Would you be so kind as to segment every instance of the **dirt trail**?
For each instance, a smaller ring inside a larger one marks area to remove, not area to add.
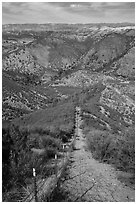
[[[75,143],[76,150],[74,150],[71,154],[70,161],[70,165],[68,170],[69,176],[62,184],[62,188],[66,191],[68,192],[68,196],[67,201],[77,201],[98,202],[96,201],[105,202],[134,202],[135,198],[135,191],[129,187],[126,186],[116,179],[116,172],[114,168],[107,164],[100,163],[96,160],[92,158],[92,154],[88,151],[86,149],[86,142],[81,129],[80,128],[82,121],[80,116],[77,116],[77,133],[78,137],[76,139],[76,145]]]

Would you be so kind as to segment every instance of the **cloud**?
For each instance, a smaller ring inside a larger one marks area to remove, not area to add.
[[[2,5],[2,17],[3,23],[50,23],[48,22],[55,23],[81,23],[110,22],[118,22],[125,21],[134,22],[135,18],[135,4],[132,2],[122,2],[124,3],[118,2],[48,2],[3,2]]]
[[[70,7],[72,8],[76,8],[83,7],[79,4],[70,4]]]

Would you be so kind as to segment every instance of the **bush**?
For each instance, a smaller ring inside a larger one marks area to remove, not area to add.
[[[57,152],[60,148],[61,140],[53,137],[49,135],[40,135],[39,133],[31,134],[25,129],[13,126],[11,126],[7,131],[7,133],[3,131],[3,164],[3,192],[8,190],[12,188],[13,186],[16,187],[20,185],[26,186],[26,179],[32,178],[32,170],[35,166],[36,170],[36,171],[39,176],[45,176],[51,172],[51,169],[48,173],[48,169],[46,168],[47,162],[50,159],[54,157]],[[42,154],[39,154],[39,151],[43,150],[45,149]],[[34,148],[38,151],[32,151],[32,148]],[[7,146],[6,141],[10,141]],[[8,155],[7,152],[7,147],[8,149]]]
[[[47,147],[46,150],[47,158],[49,159],[54,158],[56,153],[57,153],[57,150],[54,148],[50,146],[51,147]]]
[[[131,128],[126,130],[120,135],[118,135],[112,134],[107,131],[94,130],[89,132],[86,136],[87,140],[87,144],[92,153],[95,158],[108,163],[112,164],[117,168],[124,171],[130,172],[134,172],[135,166],[135,138],[134,129]]]
[[[51,147],[55,149],[59,149],[61,145],[61,141],[59,139],[51,137],[52,136],[44,136],[44,134],[41,138],[42,140],[42,144],[43,148],[47,149],[48,148],[50,147],[51,149]]]
[[[6,133],[4,132],[3,142],[5,149],[3,149],[4,154],[3,155],[6,159],[4,160],[3,167],[4,170],[8,167],[8,173],[4,171],[3,175],[4,192],[8,191],[14,187],[16,188],[21,185],[25,186],[27,181],[31,183],[32,177],[32,169],[35,167],[37,174],[40,178],[48,175],[52,173],[53,165],[48,165],[48,161],[52,158],[54,158],[59,149],[61,149],[61,142],[67,142],[70,137],[71,137],[74,130],[74,105],[69,102],[62,105],[61,103],[55,107],[50,107],[45,110],[39,111],[33,113],[16,120],[12,121],[10,127]]]

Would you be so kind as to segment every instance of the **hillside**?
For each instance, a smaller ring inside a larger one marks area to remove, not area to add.
[[[134,26],[128,26],[100,25],[92,25],[88,24],[86,25],[70,26],[62,25],[62,28],[54,26],[48,30],[45,24],[44,30],[38,31],[34,31],[34,28],[39,27],[32,25],[31,31],[24,29],[28,27],[24,25],[21,30],[16,29],[21,26],[12,25],[12,29],[7,25],[8,32],[4,26],[3,29],[3,68],[3,115],[3,119],[10,119],[18,117],[21,115],[34,110],[46,107],[46,104],[60,100],[63,94],[55,90],[55,85],[59,84],[56,88],[63,85],[68,87],[68,94],[63,97],[68,97],[72,85],[76,88],[75,84],[79,83],[81,88],[86,81],[86,86],[94,83],[94,79],[90,80],[92,78],[97,75],[96,72],[100,74],[107,73],[105,74],[114,77],[120,77],[134,80],[135,73],[134,56]],[[86,74],[86,69],[90,74]],[[22,88],[22,92],[18,90]],[[71,92],[76,93],[76,90]],[[44,28],[40,26],[42,30]],[[75,77],[77,82],[75,82]]]
[[[34,163],[40,179],[46,178],[53,170],[53,161],[55,154],[62,150],[61,148],[63,143],[68,143],[74,134],[75,125],[75,109],[78,105],[81,110],[80,116],[83,121],[81,127],[88,143],[88,147],[92,153],[95,159],[112,164],[117,169],[134,174],[135,167],[134,162],[134,140],[135,118],[135,27],[131,24],[78,24],[74,25],[60,24],[30,24],[16,25],[3,25],[2,48],[2,92],[3,98],[2,102],[3,136],[3,177],[4,195],[7,199],[7,192],[17,192],[21,185],[26,187],[32,183],[32,170]],[[122,146],[120,150],[116,147]],[[115,162],[113,155],[116,156]],[[24,170],[20,169],[25,166]],[[133,184],[134,176],[131,183]],[[107,148],[104,144],[108,144]],[[101,154],[98,153],[101,149]],[[38,153],[37,157],[35,153]]]

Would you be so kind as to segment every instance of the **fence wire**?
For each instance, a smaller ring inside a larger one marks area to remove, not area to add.
[[[45,200],[43,201],[49,201],[49,197],[51,196],[53,192],[56,188],[63,174],[63,172],[66,167],[68,163],[69,157],[72,151],[75,150],[76,137],[79,137],[78,132],[79,125],[79,121],[80,115],[79,117],[80,112],[77,108],[76,110],[75,121],[75,130],[73,138],[70,144],[65,144],[68,146],[67,151],[64,151],[64,147],[63,149],[62,147],[63,157],[60,161],[55,161],[55,163],[57,162],[57,167],[56,172],[49,177],[45,179],[38,180],[36,184],[37,186],[37,195],[39,203],[41,200],[42,202],[42,196],[45,195]],[[80,193],[78,188],[78,190],[77,196],[78,195],[74,200],[74,202],[79,201],[80,201],[89,190],[91,190],[94,185],[95,184],[85,191],[82,186],[81,184],[82,182],[82,178],[81,176],[87,172],[83,171],[82,162],[80,157],[79,159],[79,173],[72,178],[65,179],[64,181],[69,180],[67,181],[72,180],[76,177],[80,180],[78,182],[80,185]],[[26,193],[22,194],[24,198],[19,200],[19,202],[35,202],[35,197],[34,192],[27,192],[25,198],[24,195]],[[74,187],[72,184],[72,188]],[[46,187],[48,188],[45,188]]]

